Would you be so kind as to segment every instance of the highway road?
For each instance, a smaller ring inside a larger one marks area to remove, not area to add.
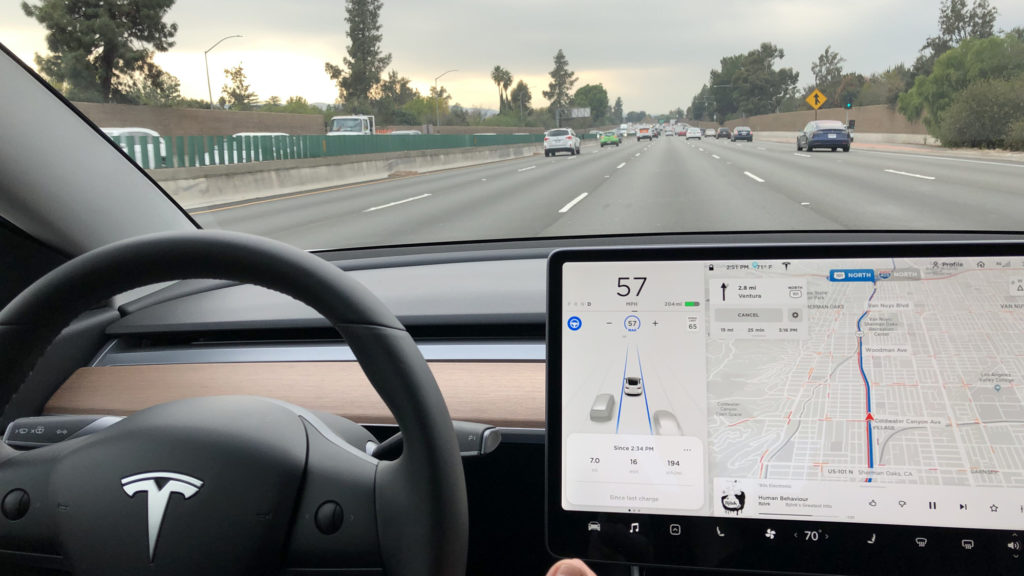
[[[687,141],[676,136],[647,143],[628,139],[619,147],[585,146],[581,155],[546,158],[539,153],[533,157],[290,195],[192,212],[201,225],[257,233],[311,249],[501,238],[656,232],[771,230],[1020,230],[1024,206],[1024,164],[942,155],[859,149],[855,141],[852,152],[796,152],[794,144],[756,141],[731,143],[726,140]]]

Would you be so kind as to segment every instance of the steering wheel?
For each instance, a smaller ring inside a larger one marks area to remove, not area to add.
[[[118,242],[74,258],[37,281],[0,311],[0,404],[7,408],[42,353],[68,323],[97,303],[128,290],[160,282],[187,279],[222,279],[259,285],[286,294],[312,307],[332,323],[352,350],[367,377],[392,412],[405,438],[401,458],[381,462],[339,438],[313,413],[285,402],[250,396],[226,396],[175,401],[144,409],[97,433],[22,453],[0,444],[0,556],[47,563],[81,574],[225,575],[335,573],[439,576],[465,573],[468,536],[467,498],[460,454],[447,407],[430,370],[408,332],[378,298],[335,266],[307,252],[264,238],[221,230],[155,234]]]

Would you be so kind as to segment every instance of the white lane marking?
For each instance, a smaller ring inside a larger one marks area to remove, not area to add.
[[[766,150],[766,148],[762,147],[757,147],[758,150]]]
[[[620,169],[626,165],[626,162],[621,162],[616,168],[616,169]]]
[[[698,148],[699,151],[704,152],[704,149],[702,148]]]
[[[485,181],[484,182],[488,180],[486,178],[482,178],[481,181]]]
[[[390,203],[369,208],[364,210],[363,212],[370,212],[386,208],[405,203],[425,198],[431,196],[430,192],[416,196],[408,198]]]
[[[1024,168],[1024,163],[1014,163],[987,161],[948,157],[890,152],[886,152],[867,150],[863,152],[874,154],[881,154],[902,157],[908,157],[933,160],[941,160],[959,162],[973,163],[987,165],[1005,166],[1019,168]]]
[[[588,193],[584,192],[571,201],[561,208],[558,212],[561,213],[566,213],[578,203],[586,197],[587,197]]]
[[[756,181],[762,183],[766,181],[748,171],[744,171],[744,174],[750,178]]]
[[[812,156],[808,154],[796,153],[794,153],[794,156],[802,157],[807,158],[811,158]]]
[[[610,175],[605,175],[604,178],[610,178]]]
[[[929,180],[935,180],[935,177],[917,174],[906,172],[890,169],[885,169],[884,172],[900,175],[922,179]]]
[[[635,154],[635,157],[639,157],[640,155],[639,151],[638,153]]]
[[[810,203],[808,202],[801,202],[800,205],[803,206],[810,206]]]
[[[522,172],[534,169],[536,168],[536,165],[531,165],[531,166],[523,168],[517,170],[517,172]]]
[[[720,159],[720,157],[718,155],[714,154],[712,154],[712,157],[715,159]]]

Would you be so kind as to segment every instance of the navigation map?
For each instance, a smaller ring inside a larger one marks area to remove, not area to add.
[[[1018,388],[1024,368],[1024,316],[1024,271],[1006,269],[1007,259],[985,267],[960,261],[892,262],[881,268],[853,268],[847,260],[840,269],[822,266],[822,262],[796,262],[785,276],[807,278],[808,335],[804,340],[710,338],[708,344],[709,429],[712,436],[716,476],[968,486],[1024,486],[1024,401]],[[859,279],[848,277],[851,269],[865,274]]]

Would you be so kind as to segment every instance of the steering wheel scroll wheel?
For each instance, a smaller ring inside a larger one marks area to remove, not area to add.
[[[459,449],[448,410],[435,380],[412,338],[386,306],[362,285],[335,266],[311,254],[270,239],[222,230],[148,235],[111,244],[75,258],[38,280],[0,311],[0,400],[4,426],[12,420],[11,403],[38,359],[65,326],[91,306],[128,290],[169,280],[222,279],[258,285],[286,294],[312,307],[337,329],[403,431],[404,450],[396,461],[378,461],[334,434],[312,412],[277,400],[248,396],[225,396],[174,401],[143,410],[100,432],[22,453],[0,444],[0,556],[16,562],[47,563],[80,574],[226,575],[328,573],[438,576],[465,573],[468,534],[467,497]]]

